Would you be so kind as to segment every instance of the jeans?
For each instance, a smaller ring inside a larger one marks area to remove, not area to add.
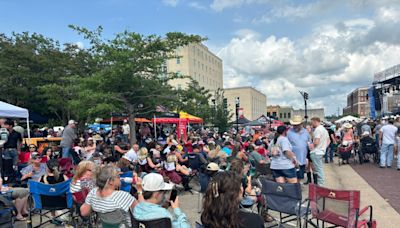
[[[306,165],[300,165],[298,170],[297,173],[297,178],[300,180],[304,179],[304,176]]]
[[[6,159],[12,159],[13,161],[13,166],[16,167],[18,162],[18,153],[17,149],[9,148],[8,148],[4,150],[3,154],[3,158]]]
[[[387,166],[389,167],[392,165],[394,149],[394,145],[392,144],[382,144],[381,149],[380,162],[380,166],[383,167]]]
[[[128,143],[129,143],[129,134],[123,134],[121,135],[122,137],[121,138],[123,142]]]
[[[62,147],[62,158],[67,158],[71,157],[72,158],[71,154],[70,153],[71,148],[69,147]]]
[[[311,161],[312,159],[314,173],[318,176],[317,183],[319,186],[323,186],[324,184],[324,179],[325,179],[324,175],[323,158],[324,155],[318,155],[315,153],[311,153],[310,155]]]
[[[326,152],[324,156],[325,158],[325,163],[332,162],[333,162],[334,151],[335,145],[331,143],[327,149],[326,148]],[[329,155],[329,160],[328,158]]]

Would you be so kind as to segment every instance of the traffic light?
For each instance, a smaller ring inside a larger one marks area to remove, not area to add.
[[[309,96],[307,92],[304,92],[304,99],[307,100],[308,100]]]

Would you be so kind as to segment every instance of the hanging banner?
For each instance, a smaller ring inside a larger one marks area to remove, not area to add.
[[[375,87],[374,89],[374,87],[370,87],[368,90],[368,97],[370,105],[370,116],[372,119],[376,119],[375,101],[374,92]]]

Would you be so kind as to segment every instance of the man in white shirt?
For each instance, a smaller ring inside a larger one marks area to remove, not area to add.
[[[128,122],[125,118],[124,123],[122,126],[123,134],[123,139],[122,137],[123,142],[128,143],[129,143],[130,129],[130,127]]]
[[[139,146],[138,144],[134,144],[132,148],[126,153],[123,155],[123,159],[124,158],[131,162],[132,163],[133,163],[137,162],[137,158],[138,158],[137,154],[139,150]]]
[[[329,135],[327,130],[322,126],[320,122],[320,118],[314,116],[311,120],[312,127],[314,128],[314,137],[313,142],[310,146],[310,157],[312,161],[314,170],[314,175],[318,176],[317,177],[317,181],[314,180],[315,184],[320,185],[320,186],[324,185],[325,181],[323,162],[323,158],[327,148],[330,143]]]
[[[379,144],[381,148],[380,163],[380,167],[383,168],[387,167],[390,168],[392,164],[393,158],[394,147],[396,138],[396,133],[397,135],[398,128],[393,125],[394,121],[393,120],[389,120],[388,124],[383,126],[380,130],[379,133]]]

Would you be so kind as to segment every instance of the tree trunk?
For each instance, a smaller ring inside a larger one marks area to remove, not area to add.
[[[135,115],[135,111],[133,107],[133,105],[129,104],[128,107],[128,121],[130,128],[130,144],[131,148],[137,141],[136,136],[136,128]]]

